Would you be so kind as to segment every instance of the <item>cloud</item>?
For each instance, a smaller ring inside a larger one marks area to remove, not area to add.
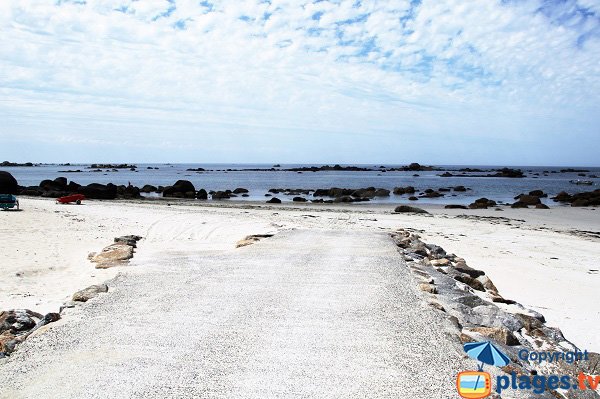
[[[310,141],[325,142],[323,135],[343,135],[353,141],[358,134],[400,142],[409,135],[443,139],[451,136],[458,140],[494,138],[500,134],[513,141],[549,138],[566,133],[597,137],[600,79],[600,8],[594,0],[544,1],[540,0],[464,1],[455,0],[333,1],[242,0],[238,1],[158,0],[97,0],[75,1],[7,0],[0,3],[0,116],[6,117],[0,136],[18,130],[25,139],[82,134],[105,137],[107,143],[115,143],[120,135],[146,131],[146,142],[161,143],[168,134],[175,143],[219,142],[221,136],[231,142],[241,134],[264,135],[272,139],[271,148],[285,148],[301,132]]]

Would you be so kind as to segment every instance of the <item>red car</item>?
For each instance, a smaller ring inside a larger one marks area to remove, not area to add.
[[[65,196],[58,198],[57,199],[57,203],[66,204],[75,202],[75,203],[79,205],[84,199],[85,201],[85,196],[81,194],[74,194],[72,195]]]

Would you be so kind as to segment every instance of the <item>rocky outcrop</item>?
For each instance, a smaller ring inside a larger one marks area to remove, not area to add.
[[[85,186],[81,186],[78,191],[78,193],[82,194],[91,199],[115,199],[117,196],[117,186],[111,183],[105,185],[97,183],[92,183]]]
[[[76,302],[86,302],[91,299],[97,297],[100,293],[104,293],[108,292],[108,286],[105,284],[100,284],[98,285],[92,285],[84,289],[77,292],[72,296],[72,300]]]
[[[556,196],[552,198],[554,201],[559,202],[570,203],[572,207],[600,206],[600,188],[593,191],[578,193],[571,195],[565,192],[561,192]]]
[[[13,309],[15,310],[0,311],[0,358],[7,356],[15,350],[16,346],[24,341],[27,337],[40,328],[48,324],[56,321],[60,319],[59,313],[49,313],[44,316],[36,312],[26,309]]]
[[[480,198],[471,203],[468,207],[471,209],[486,209],[489,207],[493,207],[497,205],[495,201],[487,199],[488,198]]]
[[[137,241],[141,240],[142,237],[134,235],[130,235],[128,236],[116,237],[114,243],[106,247],[99,253],[91,253],[88,257],[91,262],[96,264],[96,269],[104,269],[116,266],[126,265],[130,259],[134,256],[134,251]]]
[[[165,187],[163,191],[163,197],[182,198],[196,198],[196,190],[194,186],[190,181],[186,180],[178,180],[174,185]]]
[[[15,195],[19,192],[19,188],[17,180],[8,172],[4,171],[0,171],[0,194],[11,194]]]
[[[458,342],[493,341],[511,360],[510,367],[502,370],[508,373],[517,369],[520,373],[550,375],[574,375],[583,370],[595,370],[597,375],[600,354],[588,353],[592,361],[573,364],[562,362],[548,363],[530,362],[520,359],[518,355],[520,350],[566,352],[578,349],[575,345],[567,340],[559,329],[547,326],[543,315],[516,302],[502,297],[493,283],[482,271],[467,266],[465,260],[453,254],[446,253],[441,247],[423,242],[417,234],[402,229],[392,234],[393,239],[416,280],[415,285],[428,300],[433,309],[444,314],[454,327],[451,333]],[[571,391],[568,398],[599,398],[598,393],[584,392],[581,396],[575,391]],[[556,392],[547,390],[551,395],[543,397],[563,397]]]

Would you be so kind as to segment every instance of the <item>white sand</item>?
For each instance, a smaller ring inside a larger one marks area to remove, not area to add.
[[[391,206],[355,205],[333,207],[296,205],[269,207],[265,205],[236,205],[226,202],[216,206],[211,201],[206,205],[176,201],[167,206],[165,201],[144,203],[88,201],[82,206],[56,205],[52,200],[20,198],[23,212],[0,212],[0,252],[2,256],[2,281],[0,285],[0,309],[27,308],[43,313],[54,311],[77,290],[112,277],[124,269],[143,273],[144,260],[163,252],[185,250],[212,251],[233,248],[236,242],[247,235],[296,228],[355,230],[388,230],[402,227],[422,230],[423,241],[437,244],[464,258],[470,266],[486,271],[504,296],[518,301],[543,313],[551,325],[561,327],[567,338],[583,349],[600,351],[600,338],[596,333],[600,324],[600,311],[597,306],[600,274],[589,270],[600,268],[597,264],[600,257],[600,237],[573,233],[573,230],[598,231],[600,226],[600,211],[581,208],[533,209],[496,211],[492,209],[475,211],[445,210],[438,207],[427,207],[435,216],[395,215],[390,213]],[[97,271],[87,259],[88,252],[98,251],[112,242],[114,236],[134,234],[144,236],[132,265]],[[475,215],[468,219],[456,216],[462,214]],[[511,219],[478,219],[477,216]]]

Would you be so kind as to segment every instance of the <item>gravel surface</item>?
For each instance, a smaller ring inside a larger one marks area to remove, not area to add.
[[[385,233],[293,230],[281,233],[250,246],[228,251],[170,253],[138,266],[113,281],[110,291],[77,308],[68,310],[64,323],[28,340],[8,359],[0,360],[0,398],[412,398],[457,398],[454,379],[458,371],[473,367],[447,335],[448,322],[427,305],[389,237]]]

